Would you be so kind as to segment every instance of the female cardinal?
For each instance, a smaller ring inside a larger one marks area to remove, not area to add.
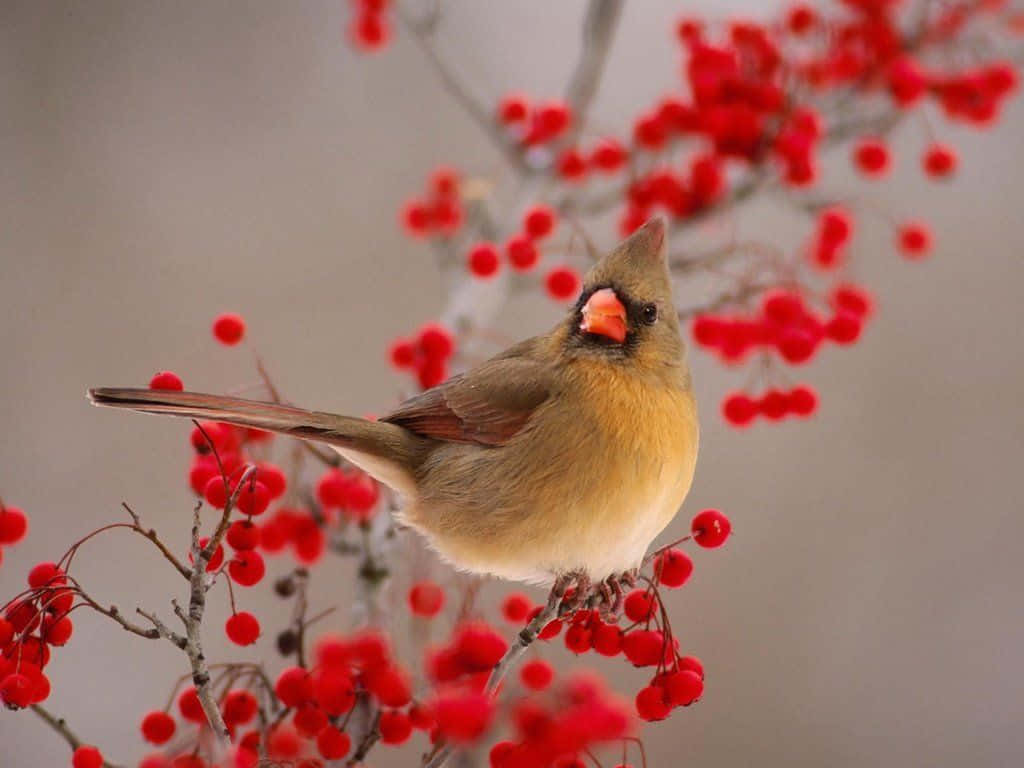
[[[567,318],[545,334],[521,342],[488,361],[406,401],[396,411],[378,421],[303,410],[283,405],[196,393],[116,388],[89,391],[93,404],[233,423],[331,444],[341,455],[405,497],[400,520],[422,533],[442,556],[462,569],[541,584],[570,573],[590,583],[614,579],[639,566],[650,543],[672,519],[691,486],[698,446],[697,414],[666,263],[664,221],[656,217],[599,261],[587,274],[581,296]]]

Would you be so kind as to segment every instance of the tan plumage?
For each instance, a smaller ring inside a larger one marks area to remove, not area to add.
[[[664,223],[655,218],[598,263],[585,278],[582,299],[566,319],[547,334],[524,341],[487,362],[405,402],[396,412],[377,422],[231,398],[189,393],[102,388],[89,392],[94,403],[255,426],[333,445],[341,454],[405,497],[400,519],[425,535],[435,549],[459,568],[518,580],[545,582],[562,573],[583,572],[596,581],[637,566],[654,537],[671,521],[691,486],[698,446],[697,416],[664,257]],[[654,305],[657,319],[648,323]]]

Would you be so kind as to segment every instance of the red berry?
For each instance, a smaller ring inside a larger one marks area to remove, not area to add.
[[[212,477],[207,482],[204,488],[203,493],[205,499],[211,506],[217,509],[224,509],[226,505],[229,496],[226,484],[219,473]]]
[[[842,245],[848,241],[852,233],[852,222],[848,213],[843,209],[835,207],[827,209],[820,214],[819,223],[820,240],[824,243],[834,246]]]
[[[37,563],[30,571],[27,580],[28,585],[33,588],[38,588],[46,586],[66,585],[67,581],[63,571],[54,563],[50,562]]]
[[[64,646],[70,638],[73,632],[73,625],[71,619],[65,615],[58,618],[48,615],[43,618],[41,630],[41,637],[48,644],[54,646]]]
[[[386,17],[380,13],[369,11],[363,11],[356,16],[352,23],[349,31],[352,40],[355,45],[365,51],[369,52],[381,49],[388,43],[391,33],[391,29]]]
[[[514,592],[506,596],[502,603],[502,613],[506,620],[513,623],[521,623],[525,621],[528,615],[533,608],[533,604],[525,594]]]
[[[397,745],[401,744],[408,740],[412,731],[412,725],[407,715],[403,712],[395,710],[386,710],[381,713],[379,727],[381,735],[381,741],[386,744]]]
[[[864,173],[871,176],[878,176],[886,172],[890,161],[888,149],[884,143],[876,139],[864,139],[854,147],[854,160],[859,169]]]
[[[229,575],[236,583],[242,586],[252,586],[258,583],[263,577],[265,573],[265,564],[261,555],[255,551],[243,551],[237,553],[228,566]]]
[[[918,222],[910,222],[903,225],[898,232],[898,244],[905,257],[912,260],[918,260],[926,256],[931,247],[932,239],[931,233],[925,225]]]
[[[0,698],[8,708],[23,708],[29,706],[32,702],[35,684],[25,674],[9,674],[0,681]]]
[[[455,649],[464,665],[474,670],[490,670],[501,660],[507,649],[507,644],[504,638],[486,623],[482,622],[473,622],[462,625],[457,632],[454,642]]]
[[[162,371],[155,374],[151,379],[149,384],[149,388],[155,390],[162,390],[181,391],[185,388],[182,381],[175,373],[168,371]]]
[[[313,699],[314,691],[312,680],[308,672],[300,667],[290,667],[282,671],[275,682],[274,690],[281,702],[288,707],[296,707]]]
[[[336,760],[345,757],[351,749],[351,740],[348,734],[331,725],[327,725],[318,733],[316,738],[317,750],[322,757],[329,760]]]
[[[248,520],[237,520],[229,526],[225,537],[228,544],[234,549],[240,551],[255,549],[259,545],[260,539],[260,528]]]
[[[571,121],[571,111],[566,103],[559,101],[549,101],[539,106],[535,112],[534,121],[534,130],[539,141],[547,141],[557,136],[567,129]]]
[[[722,404],[722,411],[727,423],[737,427],[742,427],[751,423],[757,414],[758,410],[757,403],[745,393],[733,393],[726,397]]]
[[[450,331],[438,324],[431,323],[423,326],[420,330],[417,339],[417,345],[419,349],[426,357],[445,360],[451,357],[455,348],[455,341]]]
[[[219,544],[217,549],[212,553],[206,567],[206,572],[214,572],[219,568],[223,562],[224,556],[223,547]],[[209,537],[201,537],[198,542],[200,550],[205,550],[209,542]],[[192,563],[194,562],[191,552],[189,554],[189,562]]]
[[[664,689],[659,686],[652,686],[644,687],[638,694],[635,702],[638,715],[643,719],[649,721],[663,720],[672,709],[667,701]]]
[[[517,271],[527,271],[531,269],[537,264],[540,255],[538,249],[531,239],[524,235],[516,235],[506,240],[505,249],[506,255],[512,268]]]
[[[571,299],[576,296],[580,286],[580,279],[576,271],[568,267],[557,267],[548,272],[545,282],[548,295],[555,300],[564,301]]]
[[[224,313],[215,318],[212,329],[216,339],[223,344],[228,346],[232,346],[238,343],[243,337],[245,330],[245,324],[244,320],[240,315],[231,313]]]
[[[698,545],[708,548],[715,548],[722,545],[731,532],[731,524],[728,518],[719,511],[714,509],[708,509],[696,514],[691,523],[691,531],[694,539]]]
[[[354,684],[347,670],[326,668],[319,671],[314,679],[314,698],[321,708],[331,716],[341,715],[351,710],[354,706],[356,697]]]
[[[545,238],[553,231],[556,221],[556,215],[555,210],[541,203],[528,209],[523,215],[523,229],[527,236],[534,240]]]
[[[328,724],[328,717],[320,707],[313,703],[308,702],[297,707],[292,722],[298,733],[307,738],[314,738],[320,730]]]
[[[841,310],[825,325],[825,332],[827,337],[836,343],[843,345],[854,343],[859,337],[862,329],[862,318],[850,312]]]
[[[661,584],[671,588],[681,587],[689,578],[693,570],[693,563],[690,557],[679,549],[669,549],[658,556],[655,561],[654,572]]]
[[[161,711],[151,711],[144,718],[141,724],[142,735],[147,742],[156,745],[162,745],[172,738],[176,729],[176,722],[168,713]]]
[[[259,704],[255,696],[247,690],[237,689],[228,692],[224,699],[222,710],[225,721],[233,725],[240,725],[249,722],[256,716]]]
[[[499,121],[507,125],[524,121],[528,115],[529,109],[529,104],[528,100],[524,95],[516,93],[511,93],[504,96],[500,102],[497,111]]]
[[[468,255],[468,267],[473,275],[480,278],[490,278],[496,274],[500,266],[498,250],[491,242],[481,242],[471,248]]]
[[[434,387],[443,382],[448,376],[448,372],[446,364],[442,360],[438,359],[429,358],[422,361],[417,367],[417,379],[422,389],[426,390]]]
[[[249,479],[245,480],[237,497],[236,504],[237,509],[244,514],[252,516],[257,516],[264,513],[268,507],[271,499],[270,493],[266,485],[262,481]]]
[[[598,654],[609,657],[618,655],[622,650],[622,644],[623,636],[619,627],[614,624],[606,624],[603,622],[599,622],[593,631],[592,640],[594,649]]]
[[[349,490],[352,484],[351,476],[339,469],[330,469],[323,474],[318,481],[316,488],[317,498],[324,507],[330,509],[339,508],[347,504]]]
[[[781,419],[787,414],[788,402],[784,394],[778,390],[770,389],[764,393],[758,402],[759,413],[771,421],[777,421]]]
[[[683,656],[678,659],[678,663],[679,669],[692,671],[698,675],[703,681],[704,675],[704,671],[702,663],[698,658],[691,656]]]
[[[865,317],[871,313],[872,307],[872,298],[868,292],[858,286],[849,284],[843,284],[835,287],[830,294],[830,301],[837,310],[843,310],[851,313],[859,317]]]
[[[802,417],[809,416],[814,413],[817,407],[818,400],[817,395],[814,390],[809,387],[801,385],[796,387],[790,391],[787,397],[788,401],[788,411]]]
[[[74,750],[72,757],[72,764],[73,768],[102,768],[103,762],[103,758],[101,753],[96,747],[88,745],[83,745]]]
[[[33,631],[40,623],[41,619],[39,610],[32,601],[25,599],[10,603],[5,612],[5,618],[14,628],[16,634]]]
[[[635,589],[626,596],[624,604],[624,614],[633,622],[644,622],[649,620],[654,617],[657,607],[656,600],[652,592],[642,589]]]
[[[481,692],[451,692],[439,695],[432,703],[439,735],[455,743],[473,742],[480,737],[490,724],[494,714],[494,703],[489,695]]]
[[[586,159],[578,149],[570,148],[563,151],[560,155],[557,161],[557,169],[560,176],[569,181],[580,181],[585,177],[587,169]]]
[[[520,671],[520,678],[524,686],[533,691],[540,691],[546,689],[551,683],[554,677],[554,669],[549,663],[541,659],[534,659],[524,664]]]
[[[409,678],[402,668],[395,665],[377,666],[364,671],[363,675],[366,688],[385,706],[395,708],[403,707],[410,702],[412,695]]]
[[[26,535],[27,529],[27,519],[21,509],[10,506],[5,507],[0,507],[0,544],[14,544],[20,541]]]
[[[265,485],[269,493],[272,500],[280,498],[284,493],[287,487],[287,477],[283,471],[277,466],[268,462],[260,462],[257,466],[257,472],[255,476],[257,480]]]
[[[924,94],[928,86],[927,76],[917,61],[907,55],[896,58],[889,66],[888,77],[888,84],[890,92],[893,98],[900,106],[907,107],[918,101]]]
[[[260,633],[260,624],[254,615],[248,612],[243,611],[234,614],[226,621],[225,630],[228,637],[235,645],[246,646],[255,643]]]
[[[590,159],[591,164],[598,170],[605,173],[613,173],[617,171],[625,164],[627,157],[626,150],[616,138],[607,138],[600,141],[592,152]]]
[[[414,365],[416,357],[416,347],[411,341],[404,339],[398,339],[393,342],[389,349],[389,357],[393,366],[400,370],[410,368]]]
[[[579,623],[573,623],[569,628],[566,633],[564,642],[567,649],[576,654],[581,654],[589,651],[593,647],[592,632],[585,624]]]
[[[703,692],[704,686],[702,677],[693,671],[682,670],[666,675],[663,683],[669,699],[674,706],[688,706],[699,698]]]
[[[181,692],[177,700],[179,711],[183,718],[191,722],[204,723],[207,721],[195,687],[191,686]]]
[[[778,348],[783,359],[792,364],[799,364],[809,361],[816,350],[817,340],[810,332],[799,328],[787,328],[780,336],[778,342]]]
[[[636,667],[651,666],[658,664],[663,657],[664,643],[664,635],[658,630],[641,630],[637,629],[625,634],[622,644],[623,653]]]
[[[410,589],[408,599],[411,611],[416,615],[430,618],[437,615],[443,608],[445,596],[441,587],[432,581],[420,581]]]
[[[406,232],[413,237],[425,237],[429,232],[432,221],[432,216],[430,208],[422,202],[417,200],[412,200],[403,207],[401,213],[401,222]]]
[[[433,193],[439,197],[444,198],[449,198],[458,194],[460,180],[458,171],[453,168],[445,166],[438,166],[432,173],[430,178],[428,184]]]
[[[514,764],[515,756],[517,752],[517,746],[514,742],[505,740],[494,744],[488,754],[488,759],[490,768],[511,768]]]
[[[789,9],[786,19],[786,24],[791,33],[798,35],[803,35],[813,27],[817,22],[817,15],[814,9],[808,5],[798,4]]]
[[[660,114],[652,112],[640,115],[633,124],[633,137],[636,144],[648,150],[655,151],[663,147],[668,137],[668,127],[660,118]]]
[[[929,176],[940,178],[948,176],[956,170],[957,164],[957,156],[954,150],[947,145],[934,142],[926,151],[922,159],[922,164],[925,171]]]

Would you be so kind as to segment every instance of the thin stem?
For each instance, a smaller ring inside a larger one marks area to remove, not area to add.
[[[68,744],[72,750],[76,750],[84,744],[79,737],[71,730],[64,718],[56,716],[40,705],[34,704],[31,709],[38,717],[61,736]],[[103,768],[119,768],[118,765],[105,760],[102,764]]]

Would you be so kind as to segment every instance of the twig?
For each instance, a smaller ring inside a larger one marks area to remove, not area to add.
[[[361,740],[356,750],[346,764],[349,767],[355,766],[363,761],[370,750],[382,736],[379,727],[381,712],[379,708],[372,722],[372,723]]]
[[[493,668],[484,691],[493,695],[507,673],[519,660],[549,622],[557,617],[567,588],[573,578],[564,576],[557,579],[550,592],[546,604],[538,614],[517,634],[515,639],[502,658]],[[441,768],[452,754],[455,748],[450,744],[439,746],[424,764],[422,768]]]
[[[157,617],[137,607],[136,612],[151,622],[154,626],[159,636],[169,640],[173,644],[183,650],[187,647],[187,640],[179,634],[171,630]]]
[[[141,524],[139,516],[126,502],[122,502],[122,506],[129,514],[133,521],[132,529],[153,543],[163,555],[186,580],[190,577],[190,571],[166,546],[158,537],[154,529],[145,529]]]
[[[35,714],[62,737],[68,744],[73,751],[77,749],[84,744],[71,729],[67,724],[65,719],[54,715],[39,704],[35,704],[30,707]],[[119,766],[105,760],[102,764],[103,768],[119,768]]]
[[[443,86],[453,98],[467,113],[480,129],[503,154],[514,169],[523,174],[530,170],[519,151],[507,141],[499,129],[490,110],[484,108],[442,59],[434,46],[433,35],[434,23],[426,23],[418,22],[402,3],[396,2],[394,6],[399,19],[436,73]]]
[[[566,145],[575,142],[585,126],[585,119],[601,79],[612,39],[624,4],[623,0],[590,0],[582,27],[582,45],[581,52],[567,90],[566,99],[572,111],[573,121],[565,140]]]

